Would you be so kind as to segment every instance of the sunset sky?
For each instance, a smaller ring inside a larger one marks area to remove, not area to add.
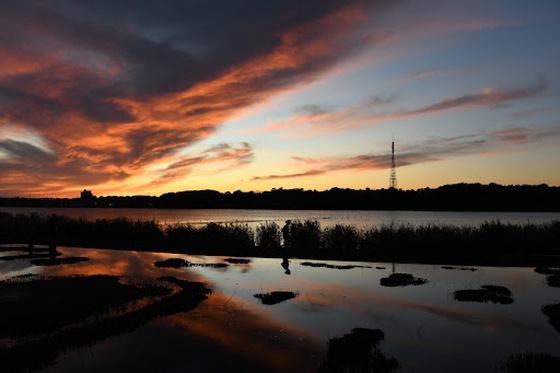
[[[493,0],[467,1],[429,0],[397,1],[290,0],[64,1],[1,0],[0,5],[0,197],[77,197],[85,187],[97,195],[158,195],[173,191],[208,189],[223,191],[262,191],[280,187],[323,190],[332,188],[377,189],[389,187],[391,140],[395,142],[398,188],[413,189],[463,182],[560,185],[560,0]]]

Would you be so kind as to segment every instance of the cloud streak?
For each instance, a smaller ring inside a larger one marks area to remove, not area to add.
[[[557,125],[548,127],[531,129],[532,128],[512,127],[497,131],[453,137],[431,137],[415,144],[401,145],[396,158],[396,167],[403,167],[422,163],[433,162],[473,154],[480,154],[511,151],[517,146],[531,146],[544,140],[553,142],[560,139],[560,129]],[[302,178],[339,172],[351,171],[355,172],[383,170],[391,167],[391,153],[384,154],[366,154],[350,157],[305,158],[295,156],[291,158],[303,171],[295,173],[266,175],[253,177],[251,181],[275,180],[286,179]]]
[[[547,89],[548,85],[545,79],[541,77],[533,84],[517,88],[507,89],[485,88],[476,93],[470,93],[443,99],[435,103],[414,109],[402,109],[384,112],[380,112],[380,109],[393,103],[398,103],[399,98],[393,95],[384,97],[371,96],[360,102],[341,108],[335,108],[308,104],[294,110],[295,115],[285,121],[270,124],[259,131],[266,132],[301,127],[307,127],[305,135],[309,136],[314,134],[340,132],[379,123],[447,112],[489,107],[494,108],[506,105],[513,101],[536,97]]]

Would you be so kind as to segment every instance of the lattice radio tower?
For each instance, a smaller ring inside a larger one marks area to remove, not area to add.
[[[391,164],[390,179],[389,188],[397,188],[397,184],[396,169],[394,155],[394,141],[392,141],[391,150],[392,151],[391,158]]]

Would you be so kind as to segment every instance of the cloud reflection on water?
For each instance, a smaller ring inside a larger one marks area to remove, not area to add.
[[[430,279],[430,283],[422,286],[391,289],[380,286],[379,279],[388,275],[390,269],[358,268],[342,271],[334,269],[303,267],[298,259],[290,259],[291,276],[285,276],[280,259],[255,258],[248,264],[232,264],[222,269],[202,267],[175,268],[156,268],[154,262],[178,256],[191,262],[223,262],[225,258],[158,253],[68,248],[59,248],[65,255],[91,257],[89,262],[49,267],[34,267],[26,259],[0,263],[1,276],[10,273],[42,273],[48,276],[62,276],[78,274],[107,274],[146,279],[168,276],[205,283],[214,292],[194,310],[172,315],[151,324],[150,328],[164,328],[170,333],[182,333],[186,345],[203,341],[217,348],[216,359],[223,353],[243,361],[249,361],[268,370],[285,371],[295,369],[302,371],[311,370],[324,354],[328,338],[346,334],[354,327],[381,328],[387,336],[381,348],[388,354],[403,362],[404,366],[433,370],[436,359],[443,371],[458,363],[471,368],[499,363],[498,358],[514,352],[521,342],[527,350],[548,351],[558,337],[540,312],[540,307],[558,296],[557,292],[543,284],[540,277],[527,268],[504,268],[480,267],[476,272],[443,270],[438,266],[398,264],[398,270]],[[453,290],[477,286],[486,283],[512,285],[515,301],[511,306],[456,302],[450,294]],[[298,297],[273,306],[262,305],[253,294],[279,290],[298,292]],[[489,351],[481,346],[491,342],[496,351]],[[127,343],[119,342],[117,348],[123,348]]]

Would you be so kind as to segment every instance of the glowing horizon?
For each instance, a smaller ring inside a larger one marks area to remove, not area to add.
[[[140,1],[130,8],[102,0],[90,5],[68,1],[41,4],[26,0],[1,2],[0,8],[0,169],[0,197],[77,197],[84,188],[98,195],[155,195],[182,190],[265,191],[273,188],[319,190],[334,188],[377,189],[389,187],[391,143],[394,136],[398,186],[406,190],[457,183],[542,184],[560,187],[560,90],[559,49],[556,37],[560,32],[560,5],[553,0],[530,4],[522,1],[468,2],[334,0],[301,2],[293,0],[238,4],[222,1],[169,1],[164,8],[155,1]]]

